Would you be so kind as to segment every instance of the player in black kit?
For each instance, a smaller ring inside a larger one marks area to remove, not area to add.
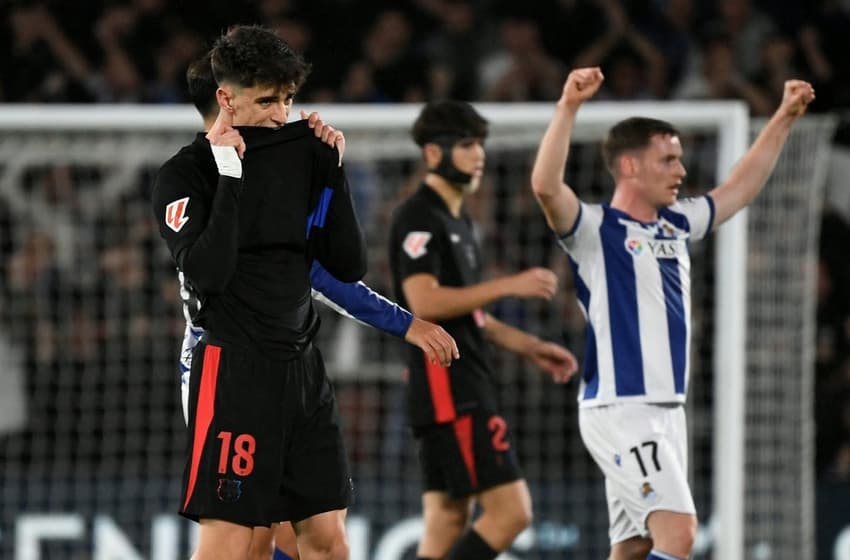
[[[213,70],[218,84],[219,116],[207,134],[217,169],[205,177],[195,151],[184,149],[161,167],[154,191],[154,207],[164,238],[199,305],[193,320],[205,332],[194,353],[189,394],[189,457],[185,473],[181,513],[202,523],[195,559],[246,558],[252,528],[290,519],[294,522],[302,555],[308,558],[347,558],[343,514],[351,499],[351,485],[332,392],[320,353],[311,343],[320,324],[310,296],[309,266],[315,260],[340,281],[357,281],[365,271],[365,249],[342,168],[340,151],[326,146],[303,121],[285,127],[294,94],[306,76],[309,67],[274,34],[259,27],[236,27],[219,39],[212,51]]]
[[[336,311],[415,345],[436,358],[443,346],[452,356],[456,350],[454,342],[441,327],[414,317],[407,311],[374,292],[362,282],[343,283],[330,276],[318,262],[314,261],[311,266],[310,277],[314,300],[322,301]],[[254,527],[249,553],[245,560],[288,560],[298,557],[296,538],[291,522],[283,522],[270,527]],[[205,131],[211,129],[219,113],[216,93],[218,86],[213,75],[209,53],[190,65],[187,71],[187,83],[190,97],[203,118]],[[193,351],[205,331],[191,321],[197,310],[191,294],[184,289],[180,292],[184,297],[184,314],[187,320],[183,345],[180,356],[181,392],[185,417],[188,422],[188,398]],[[191,161],[198,164],[196,172],[217,181],[218,173],[208,140],[203,132],[197,135],[195,141],[181,151],[185,155],[191,154]],[[325,123],[317,113],[308,114],[301,110],[301,117],[306,119],[315,136],[330,146],[335,146],[338,140],[344,139],[335,129]],[[159,227],[167,228],[163,221]],[[185,274],[179,274],[185,281]]]
[[[418,349],[408,350],[410,418],[418,444],[425,485],[423,496],[425,533],[418,550],[418,558],[478,560],[496,558],[531,521],[531,499],[519,468],[507,425],[498,410],[487,339],[523,356],[553,376],[556,382],[566,382],[576,370],[576,360],[568,350],[505,324],[487,313],[484,306],[506,296],[551,299],[557,286],[553,272],[535,267],[512,276],[483,281],[481,255],[469,217],[463,208],[463,199],[477,189],[483,172],[485,156],[483,142],[487,134],[487,123],[469,103],[443,100],[426,105],[413,126],[413,138],[421,148],[428,172],[421,187],[394,212],[389,239],[390,260],[398,302],[420,317],[440,324],[456,339],[462,358],[448,367],[430,363]],[[482,508],[482,514],[464,535],[474,498]]]

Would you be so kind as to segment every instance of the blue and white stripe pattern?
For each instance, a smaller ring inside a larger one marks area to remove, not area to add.
[[[570,258],[580,304],[588,321],[585,353],[579,399],[581,406],[597,406],[620,402],[684,402],[687,390],[690,342],[690,260],[688,251],[689,241],[702,239],[712,230],[714,214],[713,200],[707,197],[684,199],[660,211],[657,222],[643,223],[610,206],[582,204],[576,226],[558,241]]]

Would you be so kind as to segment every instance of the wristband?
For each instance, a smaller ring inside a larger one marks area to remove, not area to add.
[[[221,146],[211,145],[212,153],[220,175],[228,176],[239,180],[242,176],[242,164],[235,147],[229,146]]]

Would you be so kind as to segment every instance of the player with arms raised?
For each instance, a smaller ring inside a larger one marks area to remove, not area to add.
[[[754,199],[767,181],[794,122],[803,114],[815,95],[810,83],[797,80],[786,81],[782,102],[743,158],[723,183],[702,197],[678,200],[678,190],[685,176],[679,132],[669,123],[637,116],[613,125],[602,148],[606,164],[615,181],[615,191],[609,204],[584,204],[563,181],[572,128],[580,105],[595,94],[604,80],[599,68],[583,68],[570,72],[553,118],[543,138],[532,173],[532,188],[551,228],[556,232],[573,268],[578,297],[588,321],[585,360],[579,394],[579,422],[583,442],[605,476],[612,560],[638,559],[669,560],[689,558],[698,528],[695,507],[687,480],[687,441],[684,407],[688,378],[690,325],[690,278],[689,243],[702,239]]]

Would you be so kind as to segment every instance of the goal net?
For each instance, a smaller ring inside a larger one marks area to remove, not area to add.
[[[180,411],[177,355],[183,330],[176,272],[153,220],[149,202],[152,179],[160,164],[191,138],[201,121],[189,107],[15,107],[0,111],[0,557],[21,560],[67,557],[119,560],[188,558],[197,528],[177,517],[186,432]],[[695,556],[706,559],[726,545],[728,558],[812,558],[812,368],[814,272],[823,169],[831,123],[810,117],[797,126],[770,183],[745,220],[733,222],[707,243],[694,245],[694,334],[689,412],[692,482],[702,523]],[[420,531],[420,478],[412,439],[406,426],[401,342],[323,309],[320,345],[335,383],[356,489],[348,521],[353,560],[413,558]],[[534,500],[535,520],[505,558],[603,558],[607,553],[607,517],[601,476],[581,445],[577,427],[576,385],[558,386],[517,358],[496,352],[501,399]],[[529,180],[534,153],[553,109],[548,105],[481,105],[492,126],[484,185],[469,203],[483,246],[488,277],[517,271],[530,266],[551,266],[563,284],[553,303],[505,299],[489,309],[501,319],[582,353],[584,325],[566,259],[556,246],[530,191]],[[347,133],[346,167],[369,245],[369,286],[391,297],[386,241],[390,211],[423,177],[418,152],[408,135],[417,106],[324,106],[323,117]],[[745,150],[749,123],[741,106],[725,103],[624,105],[596,103],[580,112],[567,177],[582,198],[592,202],[608,199],[612,190],[597,145],[610,124],[635,113],[665,118],[683,130],[688,177],[683,195],[706,192]]]

